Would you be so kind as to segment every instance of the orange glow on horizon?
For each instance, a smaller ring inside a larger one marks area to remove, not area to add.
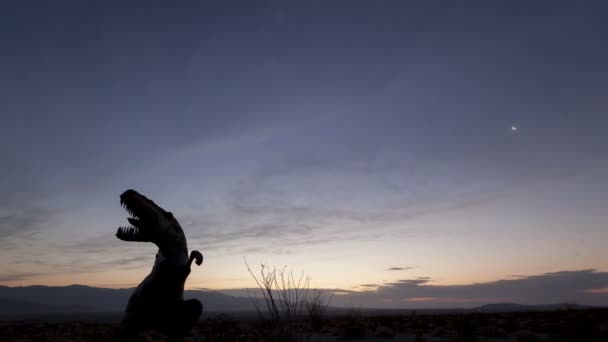
[[[451,302],[458,303],[462,303],[477,302],[481,303],[494,302],[508,300],[508,298],[494,297],[496,298],[456,298],[434,297],[411,297],[404,299],[404,301],[411,302],[443,302],[447,303]]]
[[[583,291],[583,292],[593,294],[604,294],[608,295],[608,287],[606,288],[588,289]]]

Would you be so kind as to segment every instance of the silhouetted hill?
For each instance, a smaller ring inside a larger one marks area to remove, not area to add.
[[[496,303],[484,305],[474,309],[475,311],[482,312],[511,312],[538,311],[552,311],[557,310],[576,309],[580,309],[591,308],[588,306],[584,306],[573,304],[568,304],[564,303],[560,304],[538,305],[527,305],[511,303]]]
[[[0,286],[0,315],[23,314],[57,313],[118,312],[123,311],[134,288],[124,289],[114,289],[100,288],[78,285],[56,287],[52,286],[38,286],[12,287]],[[252,310],[249,298],[235,297],[211,291],[192,290],[185,291],[184,298],[197,298],[203,302],[205,310],[215,311]]]
[[[0,286],[0,315],[5,316],[17,315],[100,313],[122,313],[134,288],[122,289],[113,289],[101,288],[79,285],[57,287],[41,286],[11,287]],[[232,296],[213,291],[189,290],[184,293],[184,298],[197,298],[203,303],[205,312],[222,311],[254,311],[253,306],[248,298]],[[568,309],[582,309],[590,307],[570,304],[536,305],[526,305],[510,303],[494,303],[471,309],[423,309],[415,310],[420,314],[464,312],[482,312],[487,313],[527,311],[548,311]],[[363,313],[371,314],[378,313],[394,314],[400,312],[413,312],[414,310],[363,309]],[[334,308],[329,308],[330,314],[339,315],[349,310],[345,308]]]

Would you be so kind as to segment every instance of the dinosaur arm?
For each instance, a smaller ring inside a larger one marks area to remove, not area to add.
[[[191,250],[190,257],[188,262],[188,266],[190,266],[193,260],[196,259],[196,264],[200,266],[202,264],[203,260],[203,256],[199,251],[195,250],[193,250],[192,252]]]

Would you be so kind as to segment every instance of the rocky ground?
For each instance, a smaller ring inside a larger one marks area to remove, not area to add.
[[[277,324],[248,319],[237,319],[227,314],[222,314],[202,320],[193,330],[187,341],[216,341],[220,342],[239,341],[297,341],[318,342],[352,340],[367,341],[528,341],[608,341],[608,310],[564,310],[551,312],[415,315],[416,314],[372,317],[365,317],[354,312],[342,317],[333,317],[327,320],[319,332],[313,332],[306,321],[296,324]],[[116,323],[21,321],[13,321],[0,323],[0,341],[31,342],[94,341],[102,342],[111,341],[118,326]],[[150,331],[140,337],[140,341],[164,341],[164,336],[160,333]]]

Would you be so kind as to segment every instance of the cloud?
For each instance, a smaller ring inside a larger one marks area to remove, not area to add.
[[[6,156],[2,156],[7,167],[0,170],[0,207],[0,249],[5,250],[9,248],[17,247],[11,238],[30,238],[43,230],[53,226],[55,220],[64,210],[53,204],[53,195],[45,183],[43,171],[32,165],[32,161],[21,156],[13,156],[12,152]]]
[[[413,269],[413,267],[392,267],[385,269],[388,271],[402,271],[409,270]]]
[[[140,269],[144,267],[152,265],[155,259],[155,256],[147,255],[145,256],[140,256],[132,257],[124,258],[126,257],[121,257],[114,259],[107,260],[100,262],[96,263],[95,267],[113,269]]]
[[[16,236],[25,237],[30,236],[38,232],[44,225],[48,225],[50,220],[54,217],[55,212],[43,207],[29,207],[18,210],[12,210],[0,216],[0,238],[3,239]]]
[[[199,219],[195,217],[186,217],[179,221],[186,222],[183,226],[188,238],[189,245],[208,250],[219,250],[244,253],[274,253],[278,255],[293,254],[295,248],[332,243],[336,242],[341,243],[358,240],[365,240],[376,237],[378,233],[361,232],[357,231],[352,232],[339,229],[331,229],[316,220],[313,214],[308,220],[306,216],[292,215],[291,209],[287,215],[279,210],[273,212],[268,209],[270,214],[262,213],[253,214],[258,211],[250,207],[251,211],[249,215],[238,211],[226,216],[224,221],[216,220]],[[294,207],[294,211],[300,211]],[[201,231],[200,227],[204,227]]]
[[[0,282],[10,282],[24,280],[33,277],[37,276],[40,274],[32,273],[12,273],[10,274],[0,274]]]
[[[412,204],[408,201],[395,203],[381,208],[342,208],[336,203],[293,204],[290,198],[278,196],[262,196],[267,199],[257,200],[255,196],[243,196],[229,204],[231,210],[224,217],[209,224],[198,224],[198,217],[192,217],[185,220],[194,229],[199,226],[209,227],[202,232],[189,234],[194,238],[199,238],[207,244],[209,248],[215,248],[213,245],[234,244],[240,241],[282,238],[285,245],[299,246],[303,245],[322,244],[334,241],[348,241],[363,239],[371,239],[383,236],[387,232],[379,229],[383,227],[388,227],[392,224],[400,224],[424,216],[436,213],[458,210],[485,203],[491,200],[502,197],[503,193],[466,195],[454,200],[443,200],[433,203]],[[372,234],[369,229],[362,228],[375,227]],[[257,194],[263,194],[265,190],[260,190]],[[435,233],[427,230],[425,234]],[[313,238],[313,236],[324,236],[321,238]],[[263,223],[251,224],[252,221]]]
[[[431,278],[421,277],[414,279],[405,279],[394,282],[383,284],[374,289],[347,292],[336,296],[334,303],[340,305],[345,305],[349,303],[357,303],[362,306],[373,307],[384,306],[380,303],[391,303],[386,305],[397,308],[418,307],[423,302],[425,307],[451,307],[456,306],[471,307],[485,303],[502,302],[511,302],[525,304],[541,304],[572,303],[588,305],[608,305],[608,299],[605,295],[608,287],[608,272],[601,272],[591,269],[586,270],[553,272],[516,278],[504,279],[489,282],[460,285],[434,285]]]
[[[6,266],[14,270],[16,275],[20,276],[19,270],[36,270],[37,274],[26,274],[20,278],[57,275],[64,274],[81,274],[117,270],[150,269],[154,262],[156,249],[152,244],[142,244],[135,248],[131,245],[115,238],[112,232],[98,236],[65,241],[49,239],[45,236],[36,236],[24,241],[19,241],[18,248],[7,252],[0,251],[2,257]]]

